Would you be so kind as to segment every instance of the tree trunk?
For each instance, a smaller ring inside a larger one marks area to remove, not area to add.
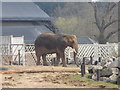
[[[100,32],[98,39],[99,44],[106,44],[107,40],[105,39],[104,32]]]

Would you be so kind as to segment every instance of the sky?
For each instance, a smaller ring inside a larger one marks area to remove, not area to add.
[[[120,0],[16,0],[18,1],[14,0],[0,0],[0,1],[5,2],[119,2]]]

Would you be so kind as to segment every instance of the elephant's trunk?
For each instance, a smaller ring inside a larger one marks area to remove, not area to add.
[[[78,45],[73,49],[75,49],[74,54],[74,61],[77,66],[79,66],[76,61],[76,57],[78,52]]]

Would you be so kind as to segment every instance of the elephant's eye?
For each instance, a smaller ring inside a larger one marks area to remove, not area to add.
[[[71,42],[74,43],[74,41]]]

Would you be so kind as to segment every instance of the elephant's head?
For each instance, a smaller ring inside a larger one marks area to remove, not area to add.
[[[76,57],[76,56],[78,52],[78,46],[77,37],[74,35],[65,35],[63,39],[66,43],[66,45],[71,47],[75,50],[74,53],[74,60],[76,64],[76,59],[75,61]]]

